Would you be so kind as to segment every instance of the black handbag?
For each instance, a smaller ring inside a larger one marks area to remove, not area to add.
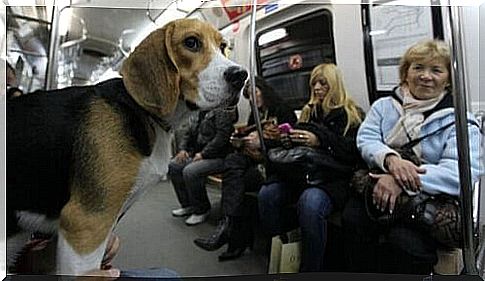
[[[391,225],[397,223],[403,223],[423,230],[438,242],[444,246],[451,247],[461,247],[462,241],[461,215],[460,210],[459,198],[445,194],[432,195],[425,192],[421,192],[414,196],[409,196],[406,192],[402,192],[400,196],[396,199],[395,207],[392,214],[386,211],[382,212],[374,205],[372,196],[374,187],[377,181],[369,176],[369,172],[376,173],[383,173],[378,169],[362,169],[355,172],[352,177],[350,184],[353,189],[358,193],[362,194],[366,211],[369,217],[373,220],[383,225]],[[410,161],[419,166],[422,163],[412,150],[413,147],[425,138],[435,134],[451,126],[451,124],[448,124],[443,127],[418,139],[413,140],[399,148],[395,150],[400,154],[402,158]]]
[[[327,176],[335,177],[338,176],[347,176],[351,175],[353,168],[338,161],[332,156],[322,150],[306,146],[295,146],[290,148],[280,147],[273,148],[268,150],[268,158],[271,163],[272,167],[276,170],[278,174],[290,176],[297,179],[303,177],[305,178],[308,184],[319,184],[325,181]]]
[[[372,196],[373,188],[365,188],[364,193],[364,201],[367,214],[373,220],[383,225],[392,225],[398,223],[406,224],[424,231],[442,245],[453,248],[461,247],[463,235],[462,235],[460,205],[457,197],[452,196],[445,194],[433,195],[423,192],[413,196],[409,196],[404,192],[397,198],[394,210],[392,214],[388,212],[382,212],[374,206]]]

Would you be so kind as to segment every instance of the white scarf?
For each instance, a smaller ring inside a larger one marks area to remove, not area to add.
[[[417,138],[420,136],[420,132],[424,121],[424,117],[423,113],[433,108],[442,100],[446,93],[445,91],[435,98],[423,100],[414,99],[407,86],[400,86],[400,93],[403,98],[403,102],[402,107],[397,100],[393,100],[400,113],[400,117],[399,119],[385,140],[386,144],[392,148],[397,148],[401,147],[408,142]],[[421,145],[418,143],[413,149],[414,153],[421,159]]]

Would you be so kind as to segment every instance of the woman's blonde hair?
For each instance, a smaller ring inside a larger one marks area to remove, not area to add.
[[[434,61],[432,60],[442,61],[446,66],[449,73],[451,73],[450,64],[451,59],[450,56],[450,50],[448,46],[444,41],[440,40],[426,40],[417,43],[409,48],[407,50],[400,60],[399,72],[400,80],[400,85],[406,84],[407,74],[410,66],[413,62]]]
[[[335,64],[331,63],[325,63],[316,66],[311,73],[309,83],[311,95],[310,101],[303,107],[299,122],[308,122],[312,114],[317,114],[317,107],[319,103],[318,98],[314,93],[313,86],[317,81],[323,78],[326,80],[329,88],[328,92],[324,97],[320,105],[324,113],[327,113],[332,110],[343,107],[347,115],[347,123],[344,132],[344,136],[350,127],[361,123],[362,121],[361,115],[354,101],[349,97],[345,88],[342,74]]]

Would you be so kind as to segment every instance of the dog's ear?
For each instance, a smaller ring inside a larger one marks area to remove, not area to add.
[[[175,109],[180,93],[180,78],[178,68],[174,60],[174,51],[172,45],[172,38],[176,23],[172,22],[166,25],[162,28],[153,32],[141,42],[123,63],[121,70],[124,84],[130,94],[135,100],[138,103],[147,110],[161,117],[168,115]]]

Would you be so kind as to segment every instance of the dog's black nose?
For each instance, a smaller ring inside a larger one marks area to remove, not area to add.
[[[238,66],[230,66],[224,73],[224,78],[229,85],[236,90],[240,90],[243,87],[248,76],[248,72],[242,68]]]

